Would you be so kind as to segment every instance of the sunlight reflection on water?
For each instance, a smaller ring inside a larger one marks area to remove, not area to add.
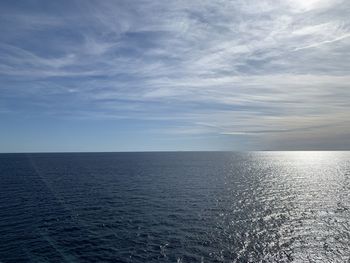
[[[347,262],[350,257],[349,241],[350,237],[350,152],[271,152],[223,153],[195,152],[189,153],[129,153],[0,155],[0,229],[3,233],[0,248],[0,260],[17,262],[31,260],[43,262],[62,261],[83,262],[110,261],[133,262]]]

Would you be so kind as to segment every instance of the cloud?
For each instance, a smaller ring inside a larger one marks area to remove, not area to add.
[[[295,52],[296,51],[304,49],[312,48],[320,46],[326,44],[334,43],[335,42],[340,41],[349,37],[350,37],[350,34],[346,34],[344,35],[343,35],[339,37],[329,40],[327,40],[320,42],[312,44],[302,47],[295,48]]]
[[[350,6],[347,1],[323,0],[301,1],[297,0],[263,1],[252,0],[178,1],[167,2],[142,0],[137,2],[123,1],[87,1],[65,2],[59,8],[45,4],[46,9],[14,7],[10,9],[2,8],[1,29],[5,29],[0,42],[0,72],[2,103],[7,106],[7,110],[18,111],[9,101],[19,97],[34,111],[62,117],[95,119],[108,118],[138,120],[154,120],[166,123],[163,128],[156,127],[158,131],[186,134],[206,134],[257,135],[272,145],[276,134],[287,140],[293,134],[300,136],[304,133],[321,134],[330,139],[336,137],[336,132],[328,127],[349,118],[350,84],[349,52],[350,20],[346,11]],[[343,129],[349,129],[349,124],[345,123]]]

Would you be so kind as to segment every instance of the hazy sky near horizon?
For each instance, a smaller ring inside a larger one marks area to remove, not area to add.
[[[128,151],[173,150],[350,150],[350,0],[200,0],[158,1],[154,0],[116,1],[13,1],[1,0],[0,9],[0,152],[45,151]]]

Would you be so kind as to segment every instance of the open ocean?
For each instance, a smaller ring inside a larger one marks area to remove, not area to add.
[[[161,152],[157,153],[94,153],[0,154],[0,262],[228,262],[350,262],[350,152],[249,152],[245,153],[223,152]]]

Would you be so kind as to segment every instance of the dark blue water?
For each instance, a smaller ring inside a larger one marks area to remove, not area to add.
[[[95,153],[73,154],[0,154],[0,262],[249,262],[350,262],[350,152],[272,152],[226,153],[193,152],[189,153]]]

